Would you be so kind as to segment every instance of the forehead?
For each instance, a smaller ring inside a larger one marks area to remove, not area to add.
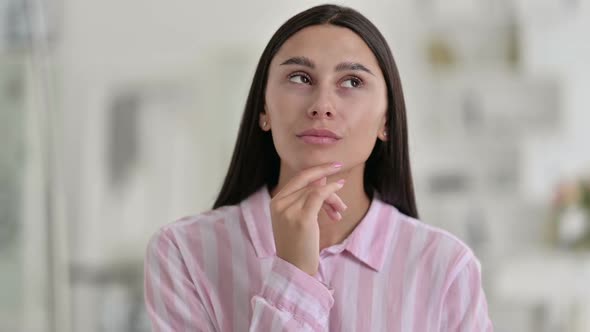
[[[299,31],[290,37],[281,47],[274,60],[279,61],[295,56],[306,56],[319,66],[339,63],[343,61],[355,61],[371,66],[377,71],[378,65],[376,58],[363,39],[350,29],[332,25],[326,24],[307,27]]]

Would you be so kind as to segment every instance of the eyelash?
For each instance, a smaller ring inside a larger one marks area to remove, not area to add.
[[[304,77],[311,83],[311,77],[305,73],[301,72],[297,72],[290,74],[288,77],[289,80],[295,77],[299,76]],[[358,86],[352,88],[359,88],[363,86],[364,84],[363,80],[358,77],[354,76],[349,76],[345,81],[349,80],[353,80],[357,82],[358,84]],[[308,83],[302,83],[305,84],[310,84]],[[300,83],[296,83],[294,84],[298,84]]]

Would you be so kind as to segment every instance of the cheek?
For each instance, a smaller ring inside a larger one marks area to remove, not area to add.
[[[365,117],[377,117],[385,108],[387,101],[384,95],[374,87],[371,87],[366,90],[358,91],[351,91],[342,94],[340,99],[344,107],[351,110],[354,115],[361,115]]]
[[[296,91],[290,90],[286,87],[281,85],[274,85],[268,87],[266,93],[265,99],[268,107],[271,113],[278,113],[274,116],[281,115],[289,115],[294,113],[303,106],[305,100],[304,96]]]
[[[365,162],[372,152],[377,140],[376,129],[375,125],[369,121],[359,121],[357,126],[353,129],[354,133],[350,137],[351,139],[347,142],[346,147],[347,154],[351,156],[355,159],[355,162]]]
[[[373,101],[368,101],[364,100],[349,104],[347,110],[342,114],[347,118],[345,119],[349,126],[350,130],[356,135],[366,136],[370,134],[373,135],[379,127],[384,114],[384,107]]]
[[[275,86],[274,85],[267,88],[265,99],[266,102],[268,115],[271,120],[271,132],[274,144],[281,157],[283,157],[281,153],[286,147],[294,129],[293,127],[296,122],[297,106],[294,99],[286,93],[284,88]]]

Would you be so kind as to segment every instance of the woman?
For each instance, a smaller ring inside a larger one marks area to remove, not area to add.
[[[399,76],[388,45],[376,27],[353,9],[323,4],[292,17],[274,34],[262,55],[252,83],[231,164],[220,193],[211,211],[164,226],[151,240],[146,255],[145,280],[146,304],[154,331],[492,331],[485,296],[481,287],[480,264],[470,249],[452,235],[418,221],[409,161],[405,109]]]

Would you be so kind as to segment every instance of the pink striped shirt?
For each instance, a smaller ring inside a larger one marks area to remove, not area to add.
[[[446,331],[493,331],[481,285],[480,263],[468,247],[449,233],[422,223],[401,213],[394,207],[374,197],[367,213],[350,235],[342,243],[323,249],[320,254],[319,272],[311,276],[276,256],[270,216],[270,194],[265,186],[237,205],[222,207],[196,216],[184,218],[163,227],[152,237],[147,249],[145,264],[145,284],[146,306],[154,331]]]

